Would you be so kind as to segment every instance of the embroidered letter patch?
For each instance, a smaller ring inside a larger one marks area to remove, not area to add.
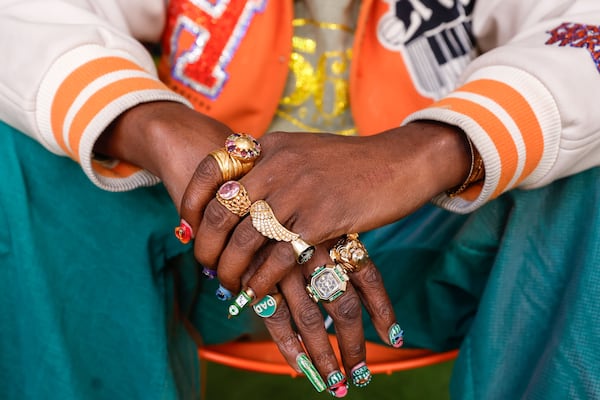
[[[589,25],[573,23],[564,23],[556,28],[548,32],[551,36],[546,43],[548,45],[558,44],[559,47],[567,46],[586,49],[590,54],[598,70],[600,71],[600,27]]]

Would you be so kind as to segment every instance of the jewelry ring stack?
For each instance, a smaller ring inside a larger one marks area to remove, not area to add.
[[[236,181],[226,181],[219,189],[216,194],[216,200],[230,211],[240,217],[244,217],[249,212],[251,205],[251,201],[245,188],[242,184]]]
[[[368,253],[364,245],[358,238],[358,233],[345,234],[330,250],[329,254],[331,258],[335,263],[339,263],[346,272],[359,272],[369,259]]]
[[[321,300],[330,302],[341,296],[346,290],[349,278],[348,276],[340,264],[336,264],[332,265],[323,265],[316,268],[311,275],[310,281],[306,287],[306,291],[313,301],[318,302]]]
[[[215,159],[218,165],[222,175],[223,182],[240,178],[248,172],[254,165],[255,160],[261,155],[261,147],[257,140],[250,135],[241,133],[233,133],[227,137],[224,148],[212,151],[209,155]]]
[[[251,205],[250,210],[250,214],[253,226],[264,236],[279,241],[291,242],[296,257],[296,261],[300,264],[307,262],[312,256],[315,250],[314,246],[302,240],[299,234],[290,231],[283,226],[277,219],[268,203],[263,200],[258,200]]]

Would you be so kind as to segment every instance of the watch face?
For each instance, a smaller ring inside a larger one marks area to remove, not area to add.
[[[326,266],[328,267],[323,267],[317,268],[313,274],[310,285],[319,298],[326,301],[331,301],[340,296],[345,291],[346,287],[345,279],[341,279],[346,275],[341,271],[337,271],[332,267]]]

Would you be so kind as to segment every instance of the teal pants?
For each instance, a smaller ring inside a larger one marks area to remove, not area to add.
[[[8,400],[37,399],[197,399],[199,387],[195,344],[181,320],[187,317],[206,343],[230,340],[257,329],[251,318],[225,319],[226,305],[214,297],[217,282],[201,279],[189,248],[180,244],[172,235],[179,218],[162,186],[121,193],[102,192],[91,184],[73,161],[50,154],[38,144],[5,125],[0,125],[0,276],[0,398]],[[594,169],[538,190],[510,192],[469,216],[455,215],[430,205],[398,223],[360,235],[381,271],[409,345],[439,350],[460,347],[450,388],[453,399],[600,399],[600,316],[600,211],[600,169]],[[365,316],[368,339],[379,341]]]

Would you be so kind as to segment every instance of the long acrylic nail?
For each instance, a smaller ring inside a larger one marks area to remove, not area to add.
[[[233,295],[232,294],[229,290],[225,288],[221,285],[220,284],[218,288],[215,293],[215,294],[218,299],[222,301],[227,301],[231,299]]]
[[[392,346],[395,348],[400,348],[403,344],[403,339],[404,331],[403,331],[398,323],[394,323],[390,328],[388,332],[388,336],[391,347]]]
[[[247,305],[256,297],[254,291],[250,288],[246,288],[240,292],[229,307],[228,310],[228,319],[238,315],[245,306]]]
[[[333,396],[337,398],[345,397],[348,392],[348,384],[346,378],[340,370],[333,372],[329,374],[327,378],[328,392]]]
[[[204,276],[210,280],[215,279],[217,276],[217,270],[211,269],[208,268],[203,266],[202,273]]]
[[[351,371],[352,378],[354,386],[360,387],[364,387],[368,385],[372,379],[372,375],[365,362],[361,362],[354,367]]]
[[[317,392],[323,392],[326,388],[325,383],[318,372],[316,368],[305,353],[301,353],[297,356],[296,361],[298,366],[305,376],[306,376]]]
[[[180,240],[181,243],[185,244],[189,243],[193,236],[193,232],[191,226],[183,219],[180,220],[180,225],[175,228],[174,231],[176,238]]]

